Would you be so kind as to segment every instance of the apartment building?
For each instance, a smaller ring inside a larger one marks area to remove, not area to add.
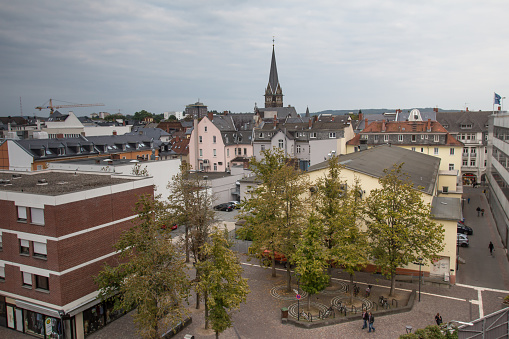
[[[507,249],[509,241],[509,113],[497,113],[489,117],[488,158],[487,175],[486,175],[488,186],[486,193],[497,228],[503,244]]]
[[[0,172],[0,208],[2,212],[0,223],[0,326],[41,338],[82,338],[116,319],[120,314],[112,312],[113,302],[97,300],[98,291],[94,279],[106,262],[113,266],[118,258],[113,246],[122,232],[130,227],[136,216],[133,209],[141,194],[154,195],[153,181],[151,177],[116,176],[106,173],[93,174],[57,171],[43,171],[30,173],[8,172]]]

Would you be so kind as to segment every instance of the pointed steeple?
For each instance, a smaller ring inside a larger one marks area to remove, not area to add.
[[[270,71],[269,76],[269,81],[265,93],[265,107],[283,107],[283,96],[281,87],[279,83],[276,63],[274,42],[273,47],[271,63]]]
[[[310,117],[309,109],[307,106],[306,110],[305,117]]]

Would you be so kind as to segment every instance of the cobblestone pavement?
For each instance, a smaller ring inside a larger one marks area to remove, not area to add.
[[[505,256],[497,253],[496,264],[500,281],[497,286],[479,284],[479,286],[489,286],[493,288],[482,288],[462,284],[462,273],[468,272],[469,262],[461,266],[458,284],[449,288],[433,285],[423,285],[421,289],[421,302],[416,299],[413,309],[409,312],[383,316],[376,316],[375,324],[376,332],[368,334],[367,330],[361,330],[362,322],[359,315],[359,320],[315,329],[298,328],[290,324],[282,324],[280,318],[280,308],[290,306],[295,301],[275,299],[271,292],[275,286],[285,283],[285,272],[280,267],[276,278],[271,277],[271,271],[257,266],[255,260],[249,261],[242,257],[244,272],[243,276],[248,279],[251,290],[247,300],[233,316],[233,327],[220,334],[220,338],[366,338],[370,337],[383,338],[396,338],[405,333],[406,326],[411,326],[415,329],[434,324],[434,315],[438,312],[442,315],[444,322],[453,320],[466,321],[474,320],[503,308],[501,302],[503,297],[509,294],[507,284],[508,269],[509,265]],[[132,312],[88,337],[89,339],[139,338],[132,320]],[[204,330],[204,318],[203,307],[197,311],[191,298],[189,310],[194,322],[173,338],[184,338],[184,334],[192,334],[197,338],[216,338],[212,330]],[[485,219],[478,218],[469,211],[465,214],[467,224],[477,228],[487,226],[492,233],[494,223],[483,195],[479,194],[481,190],[467,189],[465,193],[471,197],[470,207],[475,201],[485,206],[486,214]],[[372,300],[380,294],[387,296],[389,281],[378,274],[359,273],[354,277],[363,292],[367,284],[373,284]],[[26,339],[31,337],[0,326],[0,338]],[[398,295],[404,294],[418,288],[416,283],[397,282]],[[348,282],[348,275],[338,270],[332,274],[336,282]],[[300,305],[306,304],[305,299]]]

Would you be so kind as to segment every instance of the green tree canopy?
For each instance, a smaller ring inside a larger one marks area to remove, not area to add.
[[[140,121],[141,121],[147,117],[153,117],[153,114],[144,110],[143,110],[136,112],[134,115],[134,119]]]
[[[115,310],[120,309],[129,310],[137,306],[137,312],[134,318],[140,334],[147,338],[160,338],[159,326],[172,327],[184,319],[186,311],[181,302],[189,296],[189,284],[183,257],[171,240],[169,232],[161,231],[161,226],[165,219],[165,206],[161,202],[154,200],[149,196],[142,196],[136,206],[138,217],[134,222],[134,226],[122,234],[114,249],[120,252],[121,262],[116,266],[105,265],[103,269],[95,279],[100,289],[100,297],[104,300],[112,295],[116,297]]]
[[[209,327],[208,326],[209,319],[217,336],[232,325],[231,314],[232,309],[238,309],[241,303],[246,301],[246,297],[249,292],[249,287],[246,278],[241,277],[243,270],[238,257],[229,247],[226,229],[221,230],[217,227],[211,235],[211,243],[207,242],[203,245],[202,252],[207,259],[198,263],[197,267],[201,272],[200,281],[196,284],[196,288],[205,296],[205,315],[206,319],[205,328]]]
[[[366,199],[366,205],[365,209],[366,221],[374,262],[380,269],[382,273],[391,279],[391,285],[390,296],[394,295],[396,274],[396,269],[422,258],[425,262],[433,260],[444,247],[444,228],[432,220],[430,205],[423,202],[420,189],[414,186],[406,174],[402,172],[402,164],[395,164],[392,169],[384,170],[385,175],[378,180],[382,188],[374,189]]]

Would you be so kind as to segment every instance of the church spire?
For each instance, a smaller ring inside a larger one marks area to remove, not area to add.
[[[265,107],[283,107],[283,102],[282,98],[283,96],[281,88],[279,83],[277,70],[276,63],[274,42],[273,38],[273,47],[271,63],[269,78],[268,86],[265,92]]]

